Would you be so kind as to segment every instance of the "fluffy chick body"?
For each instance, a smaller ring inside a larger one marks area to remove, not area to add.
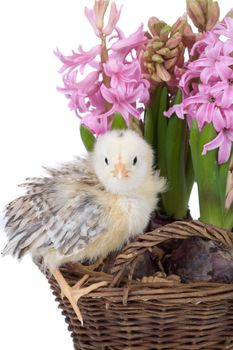
[[[152,211],[156,208],[159,192],[163,191],[165,182],[153,168],[153,155],[149,145],[132,131],[112,131],[99,138],[93,153],[86,158],[78,158],[74,161],[63,165],[57,169],[47,169],[48,176],[41,178],[29,178],[25,184],[27,193],[10,203],[6,209],[6,230],[9,240],[3,254],[12,254],[19,258],[29,252],[35,257],[41,255],[44,259],[44,264],[53,271],[63,264],[69,262],[81,262],[87,260],[92,261],[98,258],[104,258],[112,251],[120,249],[124,243],[133,237],[141,233],[148,223]]]
[[[98,258],[104,258],[111,252],[119,249],[129,240],[135,236],[141,234],[149,221],[151,211],[155,206],[155,190],[151,191],[152,188],[155,184],[152,177],[150,185],[149,183],[142,189],[127,195],[123,195],[113,194],[106,191],[99,191],[91,188],[89,194],[93,195],[101,206],[102,210],[99,219],[99,225],[105,228],[101,234],[96,238],[92,240],[80,251],[75,252],[74,254],[65,256],[56,250],[51,251],[44,255],[45,261],[50,267],[57,267],[67,262],[86,261],[84,260],[92,261]],[[74,194],[77,195],[77,188]],[[84,190],[80,188],[79,191]]]

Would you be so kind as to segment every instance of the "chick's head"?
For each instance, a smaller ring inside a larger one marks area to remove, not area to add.
[[[120,194],[126,194],[143,185],[147,177],[151,175],[153,164],[153,152],[151,148],[138,134],[131,130],[114,130],[106,133],[98,138],[93,154],[93,164],[96,174],[100,181],[109,192]]]

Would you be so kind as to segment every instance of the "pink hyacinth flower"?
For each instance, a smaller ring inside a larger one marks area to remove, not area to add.
[[[112,3],[108,20],[106,25],[104,25],[104,18],[109,2],[104,0],[96,0],[93,10],[85,8],[85,13],[93,28],[96,34],[100,39],[100,45],[97,45],[85,52],[80,45],[78,52],[74,52],[69,56],[63,56],[58,49],[55,53],[63,64],[60,70],[63,75],[63,87],[58,89],[69,99],[69,106],[89,129],[97,135],[106,132],[111,126],[112,118],[116,112],[120,112],[129,125],[129,119],[134,117],[140,118],[142,111],[141,105],[145,104],[149,99],[149,82],[144,80],[139,59],[139,53],[143,45],[147,40],[144,34],[142,25],[134,32],[127,39],[121,29],[116,27],[120,14],[120,10],[117,10],[115,3]],[[114,29],[116,33],[112,34]],[[112,37],[108,37],[111,33]]]
[[[123,38],[118,40],[117,42],[112,45],[111,49],[116,52],[117,55],[122,57],[126,57],[131,51],[133,49],[137,51],[137,49],[141,49],[142,47],[148,40],[144,34],[143,27],[143,23],[136,31],[127,38],[123,37]],[[120,35],[123,35],[122,31]]]
[[[214,93],[221,93],[222,97],[221,102],[222,106],[227,108],[231,106],[233,102],[233,70],[225,65],[224,63],[220,62],[219,61],[216,65],[216,70],[221,79],[221,81],[216,82],[216,84],[212,87],[211,91]]]
[[[196,104],[196,114],[195,118],[197,121],[200,129],[202,129],[206,123],[213,123],[214,127],[218,130],[225,126],[224,119],[222,115],[222,111],[218,105],[219,96],[216,94],[211,93],[211,88],[207,85],[199,85],[199,92],[192,96],[186,98],[183,102],[184,109],[188,113],[190,105]]]
[[[200,77],[201,81],[205,84],[209,84],[208,83],[211,77],[213,78],[213,77],[217,79],[218,75],[217,69],[216,68],[218,63],[221,62],[227,66],[231,66],[233,63],[233,57],[227,56],[229,55],[224,55],[223,51],[224,45],[222,42],[218,41],[214,46],[207,47],[205,50],[205,55],[201,55],[199,59],[194,61],[189,64],[189,69],[200,70]]]
[[[182,104],[177,104],[171,107],[168,111],[164,112],[164,115],[169,118],[175,113],[180,119],[184,119],[184,115],[185,113],[183,104],[181,103]]]
[[[191,80],[200,76],[200,74],[199,70],[194,70],[196,69],[191,70],[189,69],[181,76],[180,80],[179,85],[182,89],[185,95],[185,96],[189,96],[191,92],[191,89],[193,89],[193,83],[191,86],[190,82]]]
[[[96,0],[95,3],[94,9],[89,9],[85,6],[85,14],[86,16],[93,28],[97,37],[100,37],[110,35],[115,28],[120,16],[121,10],[117,10],[116,3],[112,1],[108,22],[104,29],[104,17],[109,1],[107,0]]]
[[[127,64],[125,64],[114,55],[115,56],[112,55],[104,65],[103,64],[105,73],[108,77],[111,77],[111,87],[116,89],[118,85],[122,83],[137,83],[138,79],[134,79],[139,77],[134,75],[136,74],[137,76],[137,71],[140,70],[140,66],[138,61],[134,61]],[[141,75],[141,72],[138,73]]]
[[[83,124],[90,130],[97,135],[97,136],[105,133],[109,130],[108,119],[107,117],[99,118],[98,119],[98,114],[95,118],[93,114],[93,113],[91,114],[86,116],[81,119],[81,124]]]
[[[224,53],[230,55],[233,51],[233,18],[229,17],[225,17],[223,21],[216,24],[216,25],[213,29],[213,34],[216,35],[217,35],[218,39],[224,42]],[[232,14],[233,9],[230,11]]]
[[[103,84],[101,87],[101,92],[105,100],[112,104],[112,108],[103,114],[98,117],[105,117],[113,115],[117,112],[121,113],[127,124],[129,124],[129,120],[130,116],[136,117],[136,118],[140,119],[140,111],[135,107],[137,99],[141,99],[141,96],[147,96],[149,100],[148,86],[145,82],[136,87],[134,85],[128,84],[118,86],[118,88],[106,88]],[[144,91],[146,88],[148,95]]]
[[[233,36],[233,18],[229,17],[225,17],[223,21],[224,22],[221,22],[217,23],[215,27],[213,28],[213,32],[218,35],[222,35],[232,40]]]
[[[219,132],[219,133],[213,140],[206,144],[204,146],[202,154],[204,155],[209,151],[214,149],[219,148],[218,155],[218,163],[221,164],[225,163],[229,158],[231,151],[232,144],[233,140],[233,127],[230,129],[224,129]]]
[[[179,76],[180,81],[179,84],[183,93],[183,100],[180,105],[172,107],[165,115],[170,116],[174,111],[179,118],[187,118],[189,127],[193,119],[197,121],[200,132],[207,123],[212,124],[217,133],[216,137],[204,146],[203,150],[203,154],[210,150],[218,148],[218,160],[221,165],[228,160],[231,153],[233,138],[233,37],[233,19],[228,17],[222,22],[217,24],[212,31],[205,33],[203,38],[194,45],[191,54],[199,54],[199,58],[187,62],[184,67],[185,71],[181,77]]]
[[[101,52],[101,45],[97,45],[93,47],[88,51],[84,51],[80,45],[79,48],[79,52],[77,53],[73,51],[72,50],[73,55],[69,56],[62,55],[58,49],[54,52],[56,56],[60,59],[63,64],[59,71],[61,73],[68,69],[68,73],[78,67],[79,67],[81,74],[83,74],[85,66],[88,64],[93,67],[98,69],[99,67],[100,69],[100,64],[96,59],[95,61],[96,56],[100,54]]]
[[[204,53],[206,47],[209,46],[214,46],[218,40],[218,35],[212,31],[210,32],[204,33],[204,37],[200,40],[197,41],[192,47],[191,52],[190,50],[190,55],[192,56],[197,52],[200,54]]]

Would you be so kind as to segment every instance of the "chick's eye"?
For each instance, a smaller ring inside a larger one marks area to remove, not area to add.
[[[108,161],[107,157],[105,157],[105,162],[107,166],[109,164]]]
[[[133,160],[133,165],[136,165],[137,161],[137,157],[136,156]]]

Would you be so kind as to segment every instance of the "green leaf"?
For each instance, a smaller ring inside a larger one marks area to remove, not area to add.
[[[118,112],[116,112],[112,121],[111,127],[112,131],[114,129],[126,129],[127,127],[126,123],[124,119],[120,113]]]
[[[170,215],[174,215],[175,218],[180,219],[185,217],[187,213],[186,190],[186,184],[185,161],[185,142],[186,124],[185,120],[180,120],[177,116],[173,116],[169,121],[168,125],[167,138],[166,152],[167,172],[168,183],[170,184],[170,197],[168,210]]]
[[[208,217],[209,223],[215,224],[221,227],[223,223],[222,220],[223,219],[219,188],[219,172],[217,160],[217,155],[218,151],[217,149],[210,151],[208,151],[206,155],[202,155],[203,148],[205,144],[211,141],[216,136],[216,132],[211,124],[207,124],[200,133],[199,150],[199,158],[200,168],[201,172],[200,179],[202,194],[202,202],[200,206],[201,220]]]
[[[160,94],[161,90],[161,87],[157,87],[155,91],[151,97],[150,104],[146,110],[145,112],[144,121],[144,138],[152,147],[156,154],[157,152],[157,115],[158,111]]]
[[[195,178],[194,170],[193,165],[191,153],[190,146],[188,142],[187,148],[188,147],[187,151],[186,168],[186,195],[187,199],[186,200],[188,204],[189,200],[193,186]],[[189,134],[188,132],[188,136],[189,138]]]
[[[231,160],[233,155],[233,147],[232,149],[231,156],[230,156],[228,161],[223,164],[219,165],[219,181],[221,193],[220,192],[221,198],[221,204],[224,210],[224,220],[223,218],[224,223],[224,227],[230,230],[233,230],[233,202],[230,208],[228,209],[225,208],[226,194],[226,187],[229,169],[230,169]]]
[[[233,202],[231,206],[229,209],[228,209],[224,218],[224,228],[225,228],[229,230],[233,231]]]
[[[159,169],[162,176],[166,176],[167,175],[166,164],[166,152],[167,132],[168,118],[164,117],[164,112],[167,111],[168,107],[168,87],[164,86],[161,91],[159,100],[158,109],[157,139],[157,143],[158,147],[157,150],[157,154],[155,154],[156,159],[156,163]]]
[[[192,125],[190,129],[190,139],[189,144],[190,142],[190,147],[194,172],[196,179],[198,179],[199,173],[199,132],[198,126],[195,120],[193,120],[192,123]]]
[[[218,174],[219,180],[219,187],[221,203],[221,207],[224,208],[225,208],[226,190],[227,178],[230,165],[231,156],[228,161],[223,164],[219,164],[218,166],[219,170],[219,176]]]
[[[89,152],[93,151],[94,146],[96,141],[96,139],[92,133],[85,125],[81,124],[80,127],[80,135],[83,143],[87,151]]]
[[[219,176],[219,172],[217,160],[217,150],[208,151],[206,155],[202,155],[203,150],[203,146],[211,140],[216,136],[216,132],[211,124],[206,124],[202,131],[199,131],[197,123],[194,120],[190,132],[190,143],[195,175],[197,181],[198,187],[199,196],[200,214],[200,219],[204,222],[217,225],[218,226],[223,227],[223,215],[221,203],[220,191]]]
[[[144,138],[153,148],[154,142],[154,140],[156,136],[155,129],[155,125],[156,121],[153,115],[153,112],[149,105],[149,107],[145,110],[144,121]]]
[[[187,137],[186,138],[187,129],[187,125],[186,121],[178,118],[174,113],[168,121],[166,139],[166,151],[165,149],[167,175],[168,183],[169,187],[168,192],[163,195],[163,199],[164,207],[166,211],[169,215],[173,215],[176,219],[180,219],[186,217],[187,213],[188,205],[187,201],[186,176],[186,166],[185,162],[186,158],[185,156]],[[178,91],[175,100],[174,104],[179,104],[182,100],[182,95],[180,91]]]

